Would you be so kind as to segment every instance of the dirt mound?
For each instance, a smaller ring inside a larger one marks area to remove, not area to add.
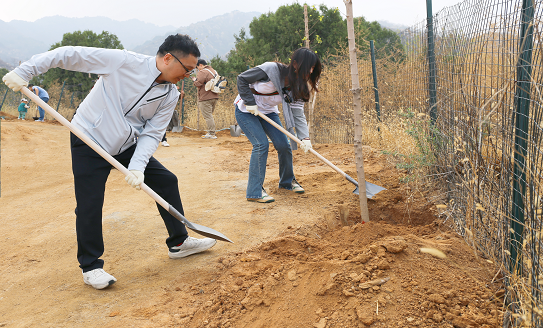
[[[284,205],[295,208],[301,204],[308,210],[320,212],[322,220],[311,226],[295,227],[295,221],[281,237],[240,253],[218,259],[217,274],[202,279],[207,281],[194,284],[181,283],[165,290],[164,298],[167,310],[154,309],[157,314],[166,311],[174,314],[175,324],[199,327],[361,327],[371,326],[392,327],[497,327],[501,321],[500,302],[495,295],[500,285],[488,284],[493,278],[493,265],[475,255],[462,239],[436,222],[435,209],[422,192],[412,193],[409,186],[400,184],[401,173],[377,151],[366,146],[364,150],[366,177],[368,181],[384,186],[388,189],[369,200],[370,216],[377,222],[361,223],[358,197],[352,195],[354,186],[315,157],[295,152],[295,168],[304,168],[298,179],[307,191],[297,199],[289,198],[286,190],[276,188],[278,179],[272,179],[268,184],[270,193]],[[240,152],[239,156],[223,159],[219,166],[223,171],[236,172],[245,169],[249,162],[251,146],[246,139],[232,139],[219,142],[222,147],[231,148]],[[316,150],[337,165],[354,165],[353,145],[315,145]],[[445,260],[419,251],[423,247],[438,248],[446,254]],[[270,147],[268,169],[278,167],[274,148]],[[356,177],[356,171],[347,169],[346,174]]]
[[[501,301],[495,297],[498,287],[488,283],[493,279],[492,265],[479,257],[459,238],[436,224],[410,228],[378,223],[367,223],[328,229],[322,224],[311,227],[290,228],[283,236],[241,253],[220,258],[215,275],[209,276],[194,284],[180,283],[164,289],[164,304],[145,311],[155,317],[162,313],[174,313],[175,325],[195,327],[397,327],[498,327],[502,319],[499,305]],[[421,247],[440,249],[448,257],[441,259],[420,251]]]
[[[228,131],[220,131],[216,140],[201,139],[203,132],[184,129],[183,133],[168,133],[169,147],[159,147],[154,156],[177,175],[186,216],[193,222],[214,228],[234,240],[235,244],[219,243],[209,251],[179,260],[169,260],[164,242],[166,233],[153,201],[147,196],[128,187],[121,173],[113,169],[108,180],[103,215],[105,269],[119,280],[107,290],[96,291],[83,283],[76,259],[74,200],[68,130],[57,125],[14,120],[2,124],[2,183],[0,241],[4,256],[0,258],[0,273],[4,278],[4,288],[0,290],[0,327],[240,327],[498,327],[502,317],[499,280],[495,266],[473,252],[463,240],[440,222],[430,196],[436,192],[429,187],[403,183],[405,174],[377,150],[364,147],[366,180],[387,188],[368,202],[371,222],[361,222],[358,196],[353,194],[354,185],[312,155],[293,151],[295,176],[305,189],[304,195],[278,188],[278,168],[276,152],[271,146],[265,187],[277,201],[267,204],[246,202],[245,195],[251,146],[246,137],[231,138]],[[315,150],[356,179],[353,145],[315,145]],[[441,258],[422,252],[421,248],[439,249],[447,257]]]

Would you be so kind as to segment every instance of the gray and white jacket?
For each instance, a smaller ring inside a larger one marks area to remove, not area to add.
[[[280,71],[277,62],[267,62],[242,73],[237,77],[239,95],[246,105],[256,105],[256,101],[249,85],[258,81],[265,82],[272,81],[282,100],[283,96],[284,79],[280,77]],[[309,132],[306,119],[304,113],[304,106],[297,104],[292,106],[283,100],[282,102],[283,114],[285,121],[286,129],[290,132],[294,134],[294,128],[296,128],[296,135],[299,139],[303,139],[309,137]],[[291,142],[291,148],[296,150],[297,146],[296,142]]]
[[[101,77],[79,107],[72,123],[111,155],[117,155],[137,143],[135,152],[127,169],[135,169],[143,172],[150,158],[156,150],[164,134],[180,95],[175,85],[168,83],[157,84],[155,80],[161,73],[156,66],[155,57],[135,53],[124,50],[105,49],[88,47],[75,47],[67,46],[34,56],[15,69],[15,73],[28,82],[34,76],[44,73],[52,68],[60,68],[80,72],[97,74]]]

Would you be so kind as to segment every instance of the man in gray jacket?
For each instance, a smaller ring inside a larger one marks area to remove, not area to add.
[[[183,210],[176,177],[152,156],[163,136],[179,97],[175,84],[185,77],[195,68],[200,52],[195,42],[187,35],[169,35],[159,49],[156,56],[148,56],[121,50],[80,47],[63,47],[35,56],[4,76],[3,81],[16,92],[27,85],[31,78],[55,67],[81,72],[99,74],[100,78],[80,106],[71,122],[132,172],[125,180],[137,190],[143,181],[183,215]],[[77,255],[83,274],[84,282],[98,289],[103,289],[116,282],[115,278],[103,270],[104,262],[101,258],[104,251],[102,231],[102,211],[106,182],[112,166],[76,136],[71,133],[72,166],[77,206],[75,210],[78,248]],[[169,236],[166,241],[171,259],[180,258],[207,250],[215,245],[216,240],[209,238],[198,239],[189,237],[183,224],[157,204],[158,209],[167,229]]]

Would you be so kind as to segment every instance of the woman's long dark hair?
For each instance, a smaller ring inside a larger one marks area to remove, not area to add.
[[[300,48],[292,53],[290,63],[285,69],[287,72],[288,85],[290,86],[294,100],[302,100],[306,102],[309,101],[310,95],[310,91],[308,87],[308,82],[313,90],[318,91],[317,84],[319,78],[322,70],[322,66],[319,57],[311,50],[307,48]],[[313,66],[313,72],[310,71]]]

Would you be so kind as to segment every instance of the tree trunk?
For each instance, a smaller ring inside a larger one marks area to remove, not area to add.
[[[354,114],[355,136],[354,141],[356,165],[357,169],[357,175],[359,187],[359,198],[362,222],[369,222],[369,216],[366,193],[364,166],[364,161],[361,140],[362,136],[361,113],[361,92],[358,73],[357,58],[354,30],[353,17],[352,0],[344,0],[346,7],[346,16],[348,32],[348,39],[351,69]]]
[[[306,118],[308,122],[308,129],[310,137],[313,143],[314,141],[314,134],[312,125],[313,121],[313,111],[315,103],[314,102],[316,96],[316,92],[312,92],[312,96],[311,96],[307,106],[304,106],[309,109],[309,116],[310,117]],[[305,35],[305,47],[309,49],[309,34],[308,21],[307,4],[304,4],[304,13]]]
[[[307,4],[304,4],[304,14],[305,32],[305,47],[308,48],[309,48],[309,34],[308,21]]]
[[[315,143],[314,129],[313,125],[314,119],[314,109],[316,101],[317,93],[318,92],[312,91],[310,99],[308,103],[307,102],[309,109],[309,114],[308,127],[310,138],[312,143]]]

